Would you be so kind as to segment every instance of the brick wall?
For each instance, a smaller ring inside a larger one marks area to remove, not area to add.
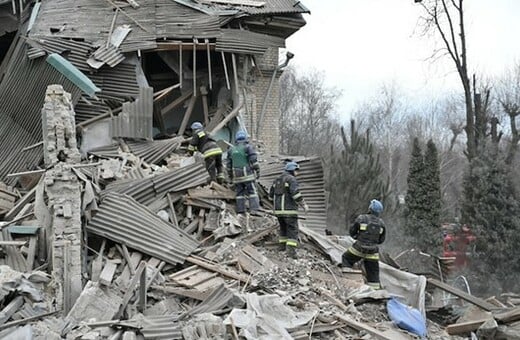
[[[278,72],[275,79],[268,98],[267,99],[266,107],[258,135],[256,134],[257,130],[257,118],[261,113],[274,69],[278,66],[278,48],[269,48],[261,58],[256,57],[257,66],[260,71],[253,69],[254,77],[248,90],[246,104],[246,109],[247,113],[244,117],[244,122],[253,140],[257,140],[267,154],[279,154],[279,118],[280,114],[279,107],[279,94],[280,90],[279,83],[279,79],[280,73]]]

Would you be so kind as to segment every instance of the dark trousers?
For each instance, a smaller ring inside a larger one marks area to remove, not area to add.
[[[223,171],[222,155],[213,155],[215,156],[210,156],[205,158],[205,165],[206,169],[209,174],[211,181],[219,181],[224,178]]]
[[[254,181],[246,181],[248,182],[235,183],[237,213],[244,213],[246,210],[246,197],[249,198],[249,208],[252,212],[259,209],[259,200]]]
[[[297,216],[286,217],[282,216],[277,216],[280,226],[280,234],[279,243],[286,243],[287,247],[288,246],[298,247],[298,221]]]
[[[342,265],[345,267],[352,268],[357,261],[363,260],[364,265],[366,274],[367,282],[370,285],[379,286],[380,281],[379,274],[379,261],[373,258],[379,254],[369,254],[369,257],[373,257],[371,258],[363,257],[353,253],[353,251],[357,253],[356,249],[350,247],[342,256]]]

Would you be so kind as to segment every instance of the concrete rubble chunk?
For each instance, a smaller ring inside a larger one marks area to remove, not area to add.
[[[97,283],[89,281],[86,285],[81,294],[66,317],[65,319],[68,323],[67,329],[69,329],[83,321],[86,322],[110,320],[116,315],[123,300],[122,298],[109,288],[103,288]]]

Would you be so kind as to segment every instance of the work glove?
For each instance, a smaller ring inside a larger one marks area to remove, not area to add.
[[[303,210],[306,212],[310,211],[309,210],[309,205],[308,207],[307,203],[304,202],[303,205]]]

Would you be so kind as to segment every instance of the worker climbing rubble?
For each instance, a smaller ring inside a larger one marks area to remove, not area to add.
[[[193,122],[191,128],[193,134],[187,150],[192,154],[198,151],[202,153],[205,161],[206,170],[208,171],[211,181],[216,181],[219,183],[223,183],[224,179],[222,159],[222,150],[204,129],[202,123],[198,122]]]
[[[279,241],[279,247],[280,251],[286,251],[291,258],[297,259],[296,249],[298,246],[298,206],[301,206],[306,213],[309,209],[299,190],[298,182],[296,178],[298,174],[299,166],[296,162],[291,162],[286,163],[284,173],[276,178],[270,189],[269,196],[273,201],[274,213],[278,220],[280,226]]]
[[[237,131],[235,138],[235,145],[228,150],[227,163],[227,168],[228,174],[234,185],[236,193],[236,212],[241,214],[246,212],[246,198],[249,198],[249,208],[252,214],[256,214],[259,208],[259,199],[254,180],[259,178],[260,172],[256,151],[253,146],[248,143],[247,134],[243,131]]]
[[[375,289],[381,289],[379,274],[379,252],[378,245],[385,241],[386,231],[385,223],[380,217],[384,207],[380,201],[374,199],[369,204],[368,213],[359,215],[354,222],[349,231],[350,235],[355,241],[342,256],[342,267],[351,268],[359,261],[363,259],[366,274],[367,284]]]

